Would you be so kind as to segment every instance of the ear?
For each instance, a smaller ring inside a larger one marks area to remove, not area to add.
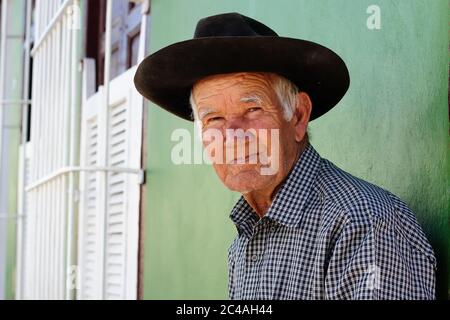
[[[297,95],[297,100],[296,107],[293,118],[295,129],[295,138],[297,142],[301,142],[306,134],[307,128],[311,113],[312,107],[312,103],[308,94],[304,92],[299,92]]]

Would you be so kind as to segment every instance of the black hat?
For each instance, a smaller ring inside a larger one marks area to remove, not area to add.
[[[312,113],[310,120],[320,117],[337,104],[347,91],[350,81],[346,65],[338,55],[329,49],[316,43],[299,39],[281,37],[265,25],[253,19],[237,13],[227,13],[203,18],[197,23],[194,38],[170,45],[146,57],[138,67],[134,80],[137,90],[146,98],[170,112],[184,119],[192,121],[189,98],[192,87],[195,82],[210,75],[240,72],[269,72],[279,74],[290,80],[302,91],[307,92],[313,103]]]

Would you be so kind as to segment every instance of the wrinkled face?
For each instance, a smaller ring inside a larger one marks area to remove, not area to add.
[[[273,89],[271,80],[276,75],[265,73],[248,73],[244,72],[211,76],[203,79],[196,83],[193,88],[193,97],[197,108],[198,120],[202,125],[203,143],[212,161],[215,171],[223,183],[230,189],[244,194],[262,189],[270,185],[280,183],[287,175],[298,152],[298,144],[303,138],[306,131],[306,123],[303,129],[299,130],[297,113],[289,122],[284,117],[283,109]],[[222,141],[217,137],[218,132],[222,137]]]

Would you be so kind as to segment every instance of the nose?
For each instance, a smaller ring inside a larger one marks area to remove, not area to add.
[[[231,116],[226,119],[226,123],[224,127],[227,129],[234,129],[232,130],[240,129],[244,129],[245,124],[241,117],[237,116]]]
[[[257,141],[256,130],[249,128],[247,123],[241,119],[237,118],[231,120],[227,122],[222,133],[224,137],[224,144],[226,149],[235,149],[241,147],[247,147],[256,143]]]
[[[234,117],[232,118],[227,119],[226,124],[224,127],[224,131],[225,143],[229,144],[234,142],[234,138],[239,140],[245,138],[245,126],[242,120],[241,121],[238,117]]]

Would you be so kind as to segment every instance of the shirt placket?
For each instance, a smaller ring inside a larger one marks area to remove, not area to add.
[[[243,299],[261,299],[260,293],[261,277],[261,267],[263,260],[266,240],[265,237],[265,228],[267,225],[266,219],[263,218],[254,225],[252,234],[247,241],[245,255],[245,274],[243,295]]]

